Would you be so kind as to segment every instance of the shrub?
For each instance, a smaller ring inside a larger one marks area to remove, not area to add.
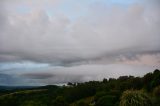
[[[153,96],[154,94],[153,100],[154,106],[160,106],[160,101],[159,103],[160,99],[160,86],[157,86],[153,91]]]
[[[102,91],[101,92],[97,92],[94,98],[94,101],[97,102],[100,97],[101,99],[101,97],[106,95],[106,92]]]
[[[96,106],[114,106],[117,101],[116,102],[116,97],[115,96],[107,95],[102,97],[96,102]]]
[[[67,102],[66,101],[63,96],[58,96],[53,102],[53,106],[69,106]]]
[[[47,105],[40,103],[42,102],[36,101],[28,100],[30,101],[26,101],[21,105],[19,106],[47,106]]]
[[[83,101],[79,101],[77,104],[77,106],[90,106],[88,104]]]
[[[135,90],[126,90],[128,91],[124,91],[121,97],[120,106],[152,106],[152,103],[150,99],[144,92]]]
[[[159,97],[160,97],[160,86],[157,86],[153,91],[154,96]]]

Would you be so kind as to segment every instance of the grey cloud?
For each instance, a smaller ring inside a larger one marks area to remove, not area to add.
[[[90,65],[84,65],[69,67],[63,67],[59,68],[51,67],[47,70],[40,70],[42,71],[38,73],[29,72],[26,74],[25,72],[19,76],[24,77],[27,79],[31,79],[27,84],[31,81],[32,81],[35,83],[39,83],[43,85],[44,84],[58,84],[70,82],[82,82],[96,80],[101,80],[104,78],[118,78],[119,76],[126,75],[142,76],[148,72],[154,71],[154,67],[142,66],[135,66],[129,65],[115,64],[101,65],[94,64]],[[45,78],[45,76],[44,71],[48,74],[53,75],[53,76]],[[136,74],[135,72],[136,69]],[[37,77],[38,75],[38,79]],[[24,76],[25,75],[27,76]]]
[[[33,79],[47,79],[53,77],[54,77],[54,75],[49,73],[25,73],[27,74],[23,74],[22,76]]]
[[[0,85],[8,85],[6,86],[15,85],[18,83],[19,83],[19,81],[20,79],[13,75],[8,74],[0,73]],[[20,80],[23,81],[23,80],[24,79]]]
[[[42,84],[38,79],[36,80],[35,80],[23,77],[18,75],[12,74],[10,74],[0,73],[0,85],[9,86],[34,86],[45,85],[48,83]]]
[[[4,84],[3,83],[7,84],[5,83],[10,84],[14,82],[11,76],[6,74],[0,74],[0,85]]]
[[[104,57],[109,58],[111,57],[112,61],[119,56],[122,55],[130,59],[134,59],[136,57],[135,52],[138,54],[145,52],[148,53],[156,51],[160,51],[159,45],[160,33],[159,29],[160,25],[160,20],[156,18],[157,14],[155,13],[150,15],[152,11],[158,8],[152,8],[152,10],[148,11],[147,10],[148,7],[146,7],[140,4],[134,4],[126,10],[124,8],[118,7],[113,8],[104,10],[104,8],[98,7],[98,11],[90,10],[88,15],[81,18],[73,22],[70,21],[67,16],[60,16],[48,17],[48,16],[45,10],[36,9],[30,13],[24,15],[17,13],[11,13],[8,11],[8,15],[2,14],[3,17],[8,17],[4,29],[1,33],[0,38],[0,55],[1,61],[21,61],[25,60],[55,64],[60,65],[76,64],[94,60],[104,58]],[[2,23],[1,27],[4,26]]]
[[[14,62],[22,60],[23,59],[18,56],[14,56],[13,54],[8,55],[10,54],[0,54],[0,62],[10,62],[10,61]]]
[[[6,11],[4,5],[0,3],[0,9],[1,7],[0,12],[0,28],[1,34],[4,28],[7,23],[6,20],[7,22],[6,17],[7,19],[6,15]]]
[[[99,80],[104,78],[115,77],[122,75],[142,75],[155,69],[154,65],[159,66],[158,62],[160,61],[160,41],[159,43],[160,35],[160,15],[159,0],[143,0],[143,3],[130,4],[127,8],[120,6],[107,7],[103,4],[94,4],[90,7],[85,7],[88,11],[86,15],[83,15],[73,20],[69,18],[68,14],[63,15],[63,13],[51,15],[46,12],[45,5],[51,2],[47,0],[46,1],[44,6],[44,1],[36,0],[29,5],[27,0],[18,0],[14,1],[7,0],[0,1],[0,63],[9,62],[13,62],[32,61],[38,63],[46,63],[51,64],[50,69],[35,71],[37,70],[28,70],[26,71],[13,69],[12,73],[8,70],[3,72],[9,74],[0,74],[0,84],[17,84],[21,85],[25,83],[30,85],[39,84],[39,85],[72,82],[80,82],[92,80]],[[28,5],[31,10],[24,14],[17,12],[15,8],[23,4]],[[142,64],[123,65],[127,62],[142,62]],[[151,61],[145,65],[145,60]],[[61,66],[60,68],[56,68],[57,66]]]

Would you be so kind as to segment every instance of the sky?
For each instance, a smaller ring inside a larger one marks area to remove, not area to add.
[[[94,80],[101,80],[104,78],[118,78],[119,76],[126,75],[142,76],[148,72],[152,72],[156,69],[160,69],[160,4],[160,0],[0,0],[0,85],[15,86],[35,86],[53,84],[61,84],[69,82],[82,82]]]

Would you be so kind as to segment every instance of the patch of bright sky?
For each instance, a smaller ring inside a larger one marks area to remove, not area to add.
[[[17,69],[31,69],[44,68],[49,67],[49,64],[41,63],[25,62],[18,63],[14,63],[8,62],[10,63],[0,63],[0,70],[4,70]]]
[[[96,1],[98,0],[78,0],[80,1],[76,0],[64,0],[64,2],[63,2],[58,6],[54,8],[52,7],[53,8],[47,7],[47,12],[49,16],[54,16],[56,14],[62,14],[66,16],[70,19],[73,20],[81,16],[85,16],[87,12],[87,10],[89,6],[90,5]]]
[[[126,7],[129,5],[137,2],[137,0],[63,0],[63,2],[58,3],[60,4],[54,5],[49,5],[49,1],[47,6],[46,3],[42,9],[44,9],[48,15],[50,17],[54,16],[58,14],[67,16],[69,19],[74,20],[82,16],[85,16],[87,14],[88,10],[88,8],[92,5],[96,5],[98,3],[105,4],[103,5],[109,6],[118,5]],[[22,4],[18,6],[16,5],[15,4],[17,12],[22,13],[26,13],[32,11],[32,9],[35,9],[35,7],[27,7],[27,5]]]
[[[46,10],[49,16],[51,16],[51,17],[55,15],[56,14],[60,13],[63,14],[69,18],[69,19],[74,20],[82,16],[85,16],[87,14],[88,10],[88,8],[92,5],[96,5],[96,3],[100,3],[105,5],[109,7],[109,6],[118,5],[125,7],[126,7],[131,4],[136,3],[137,0],[78,0],[80,1],[74,0],[64,0],[64,2],[63,2],[58,6],[55,8],[45,7],[47,8]]]

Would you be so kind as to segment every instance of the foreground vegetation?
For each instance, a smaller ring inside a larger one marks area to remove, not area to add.
[[[142,77],[126,76],[120,76],[120,77],[116,79],[112,78],[108,79],[103,79],[103,81],[93,81],[82,83],[68,83],[68,86],[59,87],[59,86],[52,85],[34,88],[21,89],[7,90],[0,90],[0,106],[160,106],[160,72],[157,68],[153,73],[148,73]]]

